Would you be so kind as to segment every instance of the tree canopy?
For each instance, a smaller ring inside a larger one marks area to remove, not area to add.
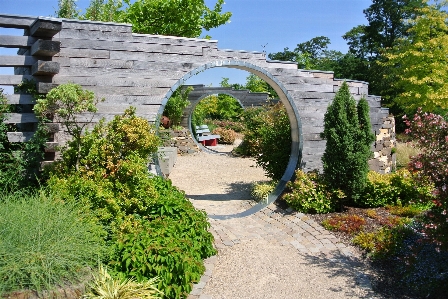
[[[213,8],[210,8],[206,5],[204,0],[138,0],[134,1],[128,0],[91,0],[89,6],[83,14],[77,9],[75,0],[59,0],[58,10],[56,12],[56,17],[67,18],[77,18],[85,20],[126,23],[132,24],[134,32],[139,33],[177,36],[188,37],[198,37],[204,32],[230,22],[231,12],[222,12],[223,0],[218,0]]]
[[[387,49],[385,56],[387,60],[384,64],[392,71],[385,76],[389,79],[393,88],[400,91],[395,100],[406,112],[411,113],[416,111],[418,107],[422,107],[426,111],[434,111],[438,109],[448,109],[448,27],[447,23],[448,17],[448,13],[440,9],[440,5],[446,4],[445,0],[444,2],[437,5],[432,5],[419,8],[420,15],[414,20],[409,20],[408,38],[400,38],[393,47]]]

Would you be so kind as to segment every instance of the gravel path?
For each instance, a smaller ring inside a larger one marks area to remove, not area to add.
[[[282,210],[273,204],[252,215],[224,220],[214,219],[212,215],[229,215],[245,211],[255,204],[250,198],[250,185],[255,181],[267,180],[262,170],[255,167],[255,162],[250,159],[201,152],[194,155],[179,156],[173,171],[169,177],[175,185],[184,190],[196,208],[205,210],[210,217],[211,231],[215,237],[215,246],[218,250],[218,255],[205,260],[206,272],[199,283],[195,285],[188,299],[275,298],[381,298],[372,291],[367,269],[356,254],[356,250],[343,244],[340,240],[304,214]],[[217,150],[229,151],[224,147]]]

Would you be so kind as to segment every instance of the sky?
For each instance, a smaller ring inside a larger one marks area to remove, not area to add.
[[[329,49],[347,53],[348,47],[342,36],[353,27],[367,23],[363,11],[371,5],[371,0],[233,0],[227,0],[222,10],[232,12],[231,22],[227,24],[203,33],[211,36],[213,40],[218,40],[218,49],[226,49],[252,51],[271,53],[280,52],[286,47],[293,49],[300,43],[307,41],[314,37],[323,36],[329,37],[331,42]],[[54,16],[59,0],[0,0],[0,14],[10,14],[34,16]],[[244,83],[248,73],[232,69],[214,68],[192,78],[186,83],[219,86],[222,77],[230,78],[230,83]],[[0,34],[11,34],[22,35],[22,31],[17,31],[0,28]],[[83,10],[89,5],[90,0],[77,0],[77,6]],[[13,55],[15,50],[0,48],[0,55]],[[13,74],[11,69],[0,69],[0,74]],[[209,7],[214,6],[217,0],[204,0]]]

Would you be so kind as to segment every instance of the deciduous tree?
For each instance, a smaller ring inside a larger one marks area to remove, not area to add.
[[[419,16],[409,22],[410,28],[408,32],[409,37],[399,39],[394,46],[388,49],[385,55],[387,59],[383,64],[391,70],[385,77],[391,82],[392,87],[399,91],[399,95],[393,100],[407,112],[414,112],[419,106],[425,111],[433,111],[436,109],[448,109],[448,24],[447,26],[448,13],[440,9],[442,5],[446,5],[445,0],[441,3],[419,8]]]
[[[66,17],[75,18],[79,16],[80,19],[113,22],[129,23],[133,25],[133,31],[137,33],[167,35],[187,37],[198,37],[202,34],[203,30],[207,31],[229,22],[231,16],[230,12],[222,12],[222,7],[224,4],[224,0],[218,0],[213,8],[210,8],[206,5],[204,0],[138,0],[134,1],[128,0],[91,0],[90,5],[86,10],[84,14],[76,15],[76,9],[73,9],[74,4],[74,0],[60,0],[58,9],[55,13],[60,17]]]

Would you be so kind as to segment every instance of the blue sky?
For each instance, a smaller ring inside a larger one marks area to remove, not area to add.
[[[346,43],[341,36],[355,26],[367,23],[362,10],[372,5],[370,0],[237,0],[227,0],[222,10],[234,13],[230,23],[203,33],[210,35],[214,40],[218,40],[218,49],[227,49],[265,52],[270,53],[282,51],[286,46],[293,50],[298,43],[305,42],[316,36],[325,36],[330,38],[331,42],[330,49],[337,50],[345,53],[348,49]],[[0,0],[0,13],[36,16],[52,16],[57,6],[58,0]],[[229,77],[231,83],[244,83],[247,73],[242,71],[217,68],[203,73],[190,79],[189,84],[201,84],[217,86],[222,77]],[[91,0],[78,0],[77,4],[80,9],[86,8]],[[216,0],[204,0],[209,7],[214,7]],[[0,54],[12,54],[11,50],[0,49]],[[0,73],[12,73],[11,70],[0,70]],[[13,31],[0,30],[0,33],[7,34]]]

